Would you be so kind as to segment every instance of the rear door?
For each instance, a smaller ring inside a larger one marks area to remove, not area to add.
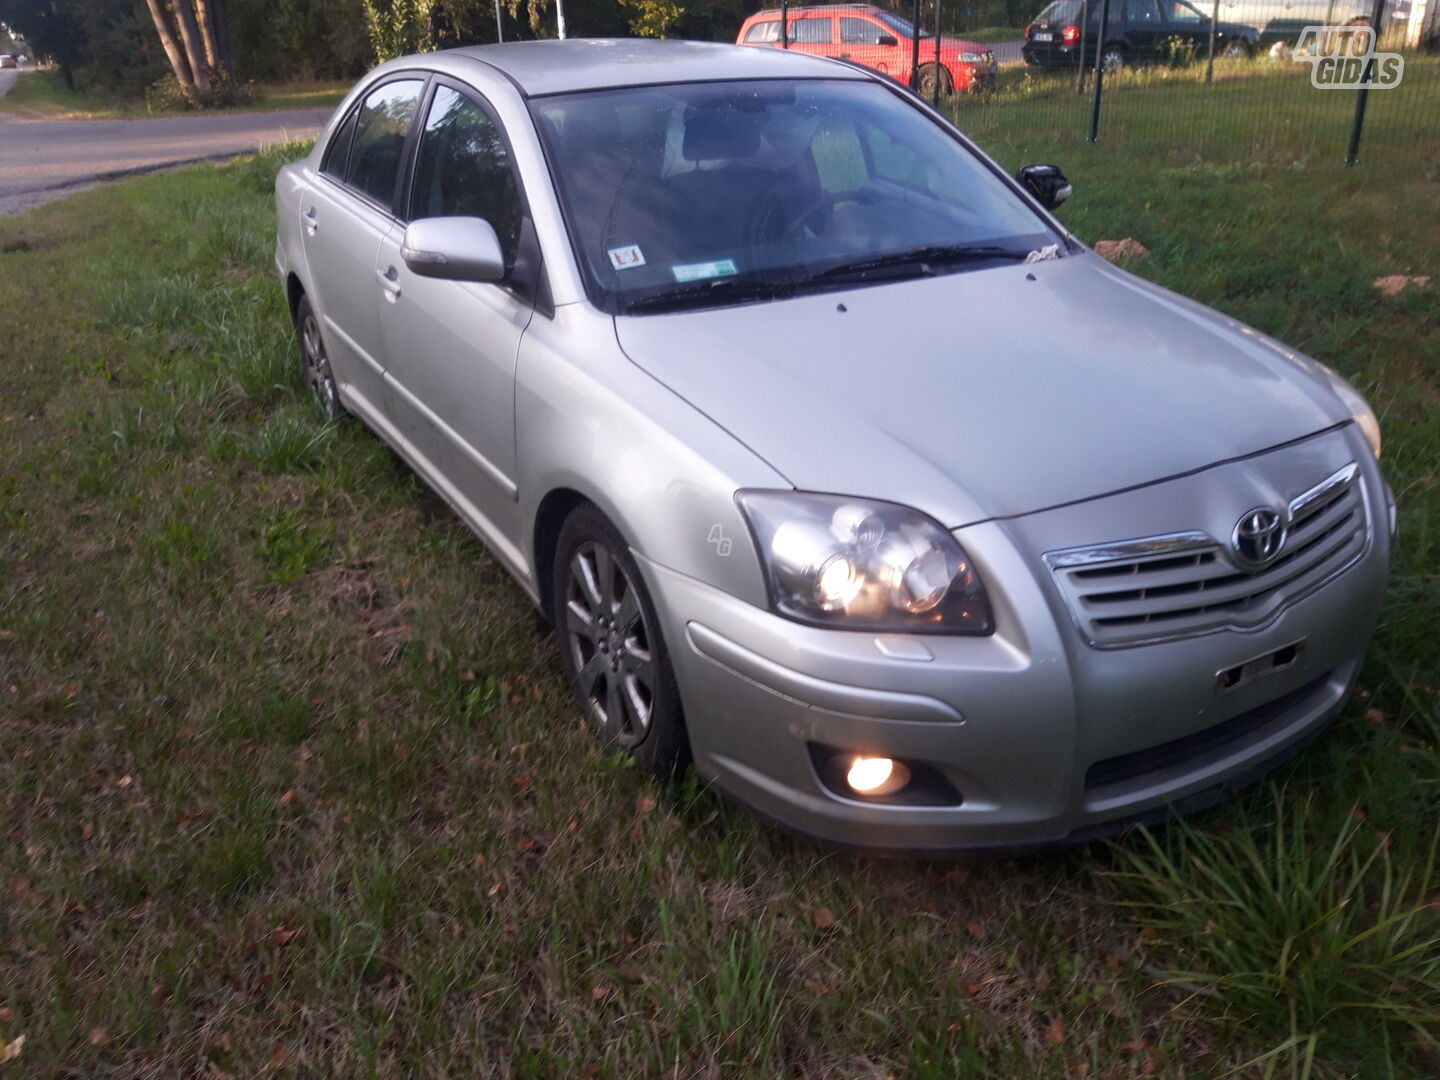
[[[393,210],[405,145],[425,84],[425,78],[410,73],[384,81],[369,92],[337,130],[322,159],[322,173],[304,193],[301,203],[302,233],[312,296],[335,377],[363,414],[384,412],[383,353],[378,315],[380,290],[376,278],[376,262],[381,242],[394,228]]]
[[[1168,27],[1164,19],[1159,0],[1124,0],[1124,37],[1133,59],[1151,59],[1163,54],[1167,48]]]
[[[840,51],[834,30],[834,18],[829,14],[819,14],[798,16],[792,19],[790,25],[790,50],[825,57],[836,57]]]

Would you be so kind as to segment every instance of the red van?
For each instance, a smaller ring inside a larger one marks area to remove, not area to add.
[[[907,19],[869,4],[836,4],[809,6],[792,5],[788,9],[788,47],[794,51],[854,61],[910,84],[915,29]],[[938,80],[940,93],[981,90],[996,77],[997,65],[988,46],[942,35],[937,68],[934,35],[921,34],[917,89],[923,96],[932,97]],[[737,37],[737,44],[778,48],[783,47],[779,8],[758,11],[744,21]]]

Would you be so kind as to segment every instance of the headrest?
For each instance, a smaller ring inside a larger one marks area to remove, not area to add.
[[[682,156],[690,161],[745,159],[755,154],[760,144],[760,126],[766,118],[764,112],[742,113],[732,108],[691,106],[686,109]]]

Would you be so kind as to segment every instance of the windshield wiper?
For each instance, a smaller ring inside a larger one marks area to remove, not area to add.
[[[821,272],[813,277],[812,281],[862,280],[883,271],[895,271],[894,276],[929,276],[935,273],[935,267],[956,263],[993,260],[1024,261],[1032,253],[1026,249],[1008,248],[996,245],[937,245],[919,247],[902,252],[844,263]]]
[[[783,298],[794,294],[794,282],[748,277],[724,277],[698,283],[689,284],[639,298],[627,304],[622,313],[629,314],[644,311],[652,312],[748,301]]]

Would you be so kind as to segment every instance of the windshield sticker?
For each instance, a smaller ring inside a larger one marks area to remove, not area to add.
[[[613,268],[617,271],[637,267],[644,266],[646,261],[639,246],[634,244],[616,248],[609,249],[607,253]]]
[[[1026,257],[1024,261],[1027,263],[1033,263],[1041,261],[1046,261],[1059,258],[1059,245],[1052,244],[1030,252]]]
[[[688,282],[738,274],[734,260],[726,259],[711,262],[673,266],[672,271],[677,282]]]

